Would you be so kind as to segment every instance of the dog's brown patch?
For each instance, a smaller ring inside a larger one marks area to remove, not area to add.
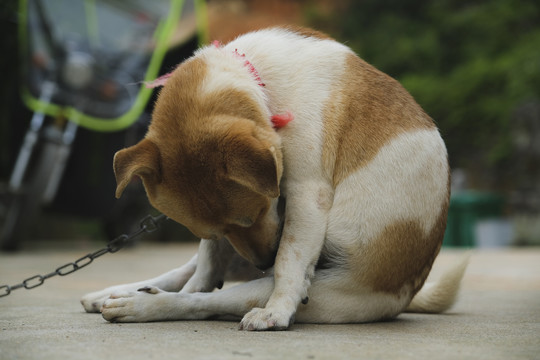
[[[442,209],[431,231],[426,234],[422,229],[419,223],[414,221],[400,221],[387,226],[375,239],[371,239],[359,248],[353,258],[362,259],[356,264],[351,264],[352,273],[363,283],[375,291],[399,295],[406,285],[410,291],[406,294],[412,298],[421,288],[429,273],[442,244],[446,225],[448,204],[448,200],[442,204]]]
[[[324,132],[325,136],[323,151],[323,164],[335,186],[354,171],[370,162],[382,146],[398,134],[416,129],[436,127],[433,122],[414,100],[408,92],[395,80],[376,69],[351,53],[346,59],[344,73],[342,79],[336,84],[324,110],[325,124]]]
[[[313,29],[295,25],[285,25],[281,27],[289,31],[304,37],[309,37],[316,38],[322,40],[334,40],[333,38],[326,34]]]

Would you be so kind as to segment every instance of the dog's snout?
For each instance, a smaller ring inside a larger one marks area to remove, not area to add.
[[[277,248],[276,250],[272,252],[270,256],[263,259],[259,258],[258,261],[255,262],[255,266],[261,271],[265,271],[274,266],[275,262],[275,258],[277,254]]]
[[[275,260],[273,257],[270,261],[263,262],[259,262],[254,265],[260,270],[263,271],[265,271],[274,266]]]

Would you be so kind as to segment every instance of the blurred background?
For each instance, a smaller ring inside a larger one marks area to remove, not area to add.
[[[149,121],[155,95],[142,89],[141,82],[165,73],[187,57],[200,45],[212,40],[226,42],[247,31],[279,24],[295,24],[312,27],[327,33],[354,49],[362,58],[401,82],[435,121],[447,145],[452,172],[452,200],[444,245],[477,247],[540,245],[540,3],[532,0],[427,1],[423,0],[265,0],[157,1],[148,9],[143,1],[26,0],[21,2],[5,1],[0,4],[0,68],[4,78],[0,85],[0,225],[3,251],[58,246],[66,247],[96,245],[135,228],[139,219],[150,211],[141,184],[134,183],[122,200],[115,200],[112,156],[116,150],[135,143],[143,137]],[[148,241],[195,240],[185,229],[168,221],[159,232],[147,237]],[[15,171],[22,158],[29,152],[25,171]],[[49,196],[37,201],[35,194],[48,192]]]

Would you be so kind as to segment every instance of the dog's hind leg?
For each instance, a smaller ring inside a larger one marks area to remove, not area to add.
[[[316,275],[308,292],[309,298],[307,305],[299,305],[296,315],[296,321],[302,323],[357,323],[370,322],[393,318],[403,311],[410,301],[410,296],[404,293],[400,296],[379,292],[375,292],[371,289],[363,287],[345,273],[339,274],[340,270],[335,269],[316,271]]]
[[[114,286],[109,287],[100,291],[89,293],[83,296],[81,300],[81,303],[86,312],[99,312],[105,300],[113,293],[129,291],[136,291],[140,288],[150,285],[155,286],[166,291],[178,291],[182,289],[195,272],[197,264],[198,255],[196,254],[184,265],[154,278],[138,282]]]
[[[213,318],[241,318],[254,308],[261,308],[265,306],[274,289],[274,280],[272,276],[254,280],[226,289],[209,293],[167,293],[151,287],[144,288],[140,291],[114,294],[103,304],[102,315],[106,320],[120,322],[137,322],[171,320],[189,320]],[[334,268],[326,271],[317,271],[309,291],[309,299],[298,307],[296,315],[297,322],[312,323],[345,323],[374,321],[394,317],[406,307],[409,299],[373,292],[367,289],[362,291],[352,279],[343,278],[343,274],[338,274]],[[268,318],[262,326],[240,324],[240,328],[245,330],[268,329],[281,329],[272,324],[272,319]],[[290,325],[294,320],[294,315],[290,320]]]

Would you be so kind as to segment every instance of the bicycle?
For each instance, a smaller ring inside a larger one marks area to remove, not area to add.
[[[151,2],[134,0],[21,0],[19,4],[19,38],[24,68],[22,99],[33,114],[9,180],[8,191],[8,208],[0,237],[0,247],[5,250],[14,250],[27,238],[43,207],[52,203],[56,196],[80,127],[93,132],[108,133],[124,131],[142,119],[153,90],[143,86],[143,82],[155,79],[170,48],[170,38],[181,23],[193,24],[189,19],[195,17],[195,33],[200,42],[206,41],[205,3],[201,0],[155,0]]]

